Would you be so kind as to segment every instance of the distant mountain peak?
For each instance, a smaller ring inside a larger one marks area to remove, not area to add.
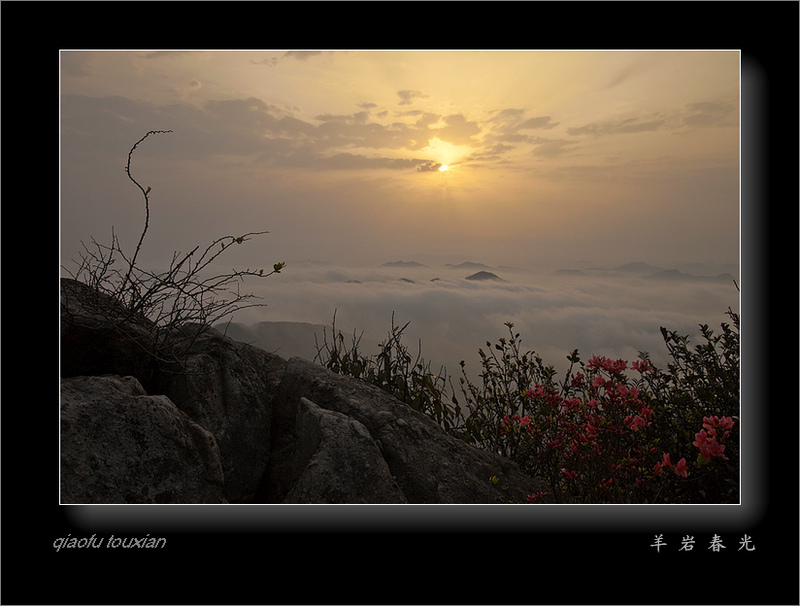
[[[466,269],[486,269],[484,270],[492,269],[491,267],[481,263],[471,262],[464,262],[458,265],[448,264],[444,266],[453,269],[459,269],[457,270]]]
[[[393,262],[388,262],[383,264],[382,267],[400,267],[404,268],[421,267],[428,267],[426,266],[414,261],[397,261]]]
[[[643,273],[648,272],[657,272],[666,269],[662,267],[653,266],[643,262],[631,262],[624,265],[614,268],[619,271],[632,272],[639,272]]]
[[[478,281],[484,281],[488,280],[497,281],[504,281],[493,273],[485,271],[480,271],[465,278],[465,279],[469,280]]]

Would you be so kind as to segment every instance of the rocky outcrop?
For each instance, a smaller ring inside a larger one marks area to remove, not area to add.
[[[61,503],[223,503],[483,503],[524,502],[526,494],[545,490],[541,481],[523,474],[515,463],[477,449],[446,433],[437,423],[374,386],[333,373],[300,357],[286,360],[255,347],[233,341],[212,328],[190,324],[172,332],[176,339],[192,336],[179,359],[147,358],[148,325],[125,317],[124,335],[142,337],[121,339],[110,318],[119,318],[121,312],[101,309],[112,301],[99,301],[90,289],[65,279],[62,289]],[[81,303],[86,296],[92,305],[86,310]],[[500,478],[496,485],[489,481],[491,475]],[[95,349],[83,350],[89,342]]]
[[[532,493],[538,484],[519,470],[515,463],[477,449],[445,433],[439,425],[427,416],[415,411],[378,388],[331,372],[320,366],[299,358],[293,358],[287,362],[281,383],[274,400],[274,436],[273,441],[274,465],[266,483],[267,493],[280,502],[285,489],[276,478],[281,477],[282,460],[304,460],[298,453],[305,438],[298,425],[298,418],[309,414],[309,404],[354,422],[368,434],[374,447],[349,450],[343,446],[346,456],[355,461],[360,459],[362,468],[371,470],[387,468],[397,483],[405,501],[372,501],[377,502],[441,503],[488,503],[509,501],[524,502],[526,494]],[[329,471],[355,496],[362,489],[363,477],[342,474],[331,464]],[[502,480],[493,486],[488,479],[495,474]]]
[[[191,345],[182,355],[181,360],[162,365],[154,374],[154,389],[170,398],[186,414],[214,435],[220,450],[225,478],[225,495],[230,502],[252,502],[267,468],[271,441],[272,401],[282,376],[285,360],[258,348],[233,341],[215,330],[192,325],[181,330],[195,335]]]
[[[268,502],[295,503],[407,503],[406,499],[375,441],[364,425],[342,413],[323,409],[303,396],[287,421],[292,424],[276,443],[263,496]]]
[[[163,395],[147,395],[138,380],[132,377],[82,377],[61,379],[61,497],[63,503],[223,503],[224,478],[219,450],[213,435],[192,420]]]

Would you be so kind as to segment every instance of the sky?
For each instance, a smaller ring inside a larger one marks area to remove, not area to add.
[[[149,130],[172,130],[150,136],[132,155],[131,174],[151,190],[149,228],[140,259],[154,267],[221,236],[268,231],[232,251],[225,261],[239,268],[288,263],[282,273],[257,286],[269,308],[246,319],[328,322],[336,305],[349,323],[390,322],[390,307],[403,307],[421,335],[444,344],[467,332],[474,341],[504,336],[503,322],[514,318],[532,332],[547,333],[544,346],[569,350],[568,336],[588,346],[631,353],[640,344],[654,347],[660,322],[690,327],[701,321],[717,324],[728,305],[737,305],[737,291],[726,283],[689,281],[682,287],[594,271],[577,284],[554,281],[555,269],[612,268],[636,261],[667,269],[694,267],[702,276],[737,270],[739,261],[739,112],[740,52],[733,50],[703,51],[96,51],[64,50],[60,54],[60,213],[62,266],[77,258],[82,242],[109,241],[112,228],[126,251],[135,248],[144,222],[143,199],[124,171],[130,147]],[[484,262],[507,282],[469,285],[445,272],[446,264]],[[423,263],[430,275],[405,276],[411,289],[398,292],[398,276],[375,268],[399,260]],[[461,324],[452,320],[454,309],[461,309]]]

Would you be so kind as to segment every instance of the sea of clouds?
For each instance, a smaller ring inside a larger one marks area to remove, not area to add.
[[[512,322],[521,339],[523,351],[533,350],[563,375],[569,365],[565,357],[576,348],[585,362],[593,355],[635,360],[639,351],[647,351],[655,365],[665,367],[668,357],[660,326],[695,338],[691,342],[698,345],[698,324],[708,324],[718,333],[720,322],[731,322],[725,313],[728,307],[739,313],[738,268],[734,266],[703,266],[668,268],[634,264],[615,268],[549,269],[411,264],[344,267],[317,261],[289,262],[281,274],[243,285],[245,289],[261,297],[262,306],[238,312],[233,322],[250,326],[263,322],[304,322],[326,327],[329,338],[335,312],[336,328],[348,337],[362,334],[362,354],[377,354],[377,343],[385,339],[393,322],[398,327],[410,322],[403,335],[403,342],[414,355],[419,347],[434,371],[443,365],[451,376],[459,376],[461,359],[472,379],[480,372],[478,349],[509,335],[505,322]],[[481,270],[494,274],[503,281],[465,279]],[[322,329],[315,332],[322,344]],[[290,348],[278,354],[291,355]]]

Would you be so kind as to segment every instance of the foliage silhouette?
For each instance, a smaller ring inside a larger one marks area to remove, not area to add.
[[[222,273],[213,271],[215,261],[234,244],[241,244],[268,231],[250,232],[239,236],[227,235],[215,239],[202,250],[200,244],[187,253],[174,252],[167,270],[159,272],[143,269],[137,263],[150,223],[150,206],[151,186],[144,188],[133,175],[131,165],[133,153],[151,135],[172,133],[172,130],[153,130],[148,132],[129,149],[125,171],[127,176],[142,194],[145,212],[144,225],[133,254],[127,255],[112,227],[110,244],[100,244],[93,237],[91,247],[81,242],[83,249],[75,271],[63,268],[76,280],[85,284],[104,296],[95,298],[93,312],[112,322],[122,338],[133,339],[153,357],[154,362],[178,362],[200,334],[214,324],[240,310],[261,305],[252,301],[260,297],[240,291],[239,285],[247,277],[262,279],[280,272],[286,265],[282,262],[273,264],[271,271],[232,270]],[[150,333],[145,340],[140,332],[129,329],[132,322],[150,326]]]
[[[459,412],[453,403],[447,401],[445,394],[447,371],[442,367],[437,374],[431,371],[430,364],[421,357],[421,344],[414,358],[402,341],[402,334],[410,322],[400,327],[395,325],[393,313],[391,328],[386,340],[379,344],[379,352],[372,356],[365,356],[360,349],[361,335],[356,336],[355,330],[349,345],[345,345],[345,337],[336,327],[336,313],[334,312],[330,341],[324,328],[321,345],[315,334],[315,346],[317,350],[314,361],[339,374],[344,374],[377,386],[414,409],[431,417],[447,431],[455,430]]]

